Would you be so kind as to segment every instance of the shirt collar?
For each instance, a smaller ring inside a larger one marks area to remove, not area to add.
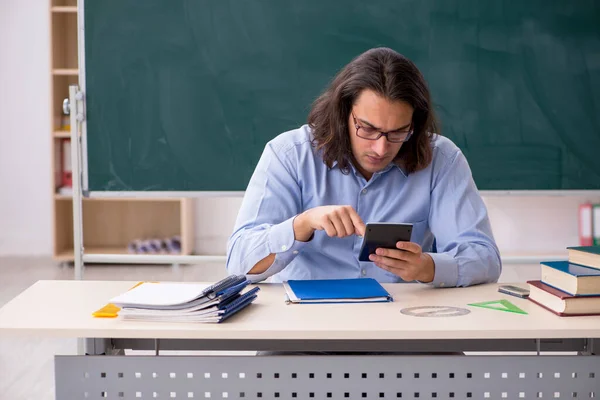
[[[393,163],[388,164],[383,170],[378,173],[383,174],[387,172],[394,167],[397,168],[406,178],[408,174],[406,172],[403,167],[397,164],[392,162]]]
[[[383,170],[379,172],[379,174],[383,174],[387,172],[394,167],[398,168],[398,169],[405,177],[409,177],[405,169],[401,166],[395,163],[389,163]],[[351,167],[351,168],[355,174],[359,172],[357,170],[356,168],[352,162],[348,162]],[[337,168],[338,166],[338,161],[334,160],[332,164],[332,168],[331,169]]]

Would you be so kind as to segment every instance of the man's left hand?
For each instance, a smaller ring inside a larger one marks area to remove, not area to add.
[[[418,244],[410,242],[396,242],[397,249],[393,249],[377,248],[376,254],[370,254],[369,259],[374,262],[377,266],[394,274],[406,281],[412,281],[417,280],[426,283],[433,281],[435,270],[435,265],[432,257],[428,254],[422,252],[422,248]]]

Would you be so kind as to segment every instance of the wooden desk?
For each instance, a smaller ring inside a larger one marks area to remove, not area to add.
[[[561,398],[576,392],[583,398],[600,395],[600,358],[592,356],[594,339],[600,338],[600,317],[578,317],[560,318],[529,301],[498,293],[496,284],[463,288],[435,289],[419,284],[384,284],[396,301],[390,303],[318,305],[287,305],[281,284],[263,284],[255,303],[223,324],[192,324],[152,323],[93,318],[90,313],[105,305],[107,300],[133,286],[136,282],[110,281],[39,281],[0,309],[0,335],[93,338],[90,354],[109,353],[119,349],[149,349],[158,345],[162,349],[249,350],[410,352],[457,351],[576,351],[585,356],[451,356],[347,355],[203,357],[138,356],[56,357],[57,398],[103,398],[102,392],[115,397],[150,398],[178,393],[177,397],[205,398],[208,392],[212,398],[243,398],[257,398],[308,398],[344,398],[346,394],[351,398],[397,398],[398,393],[410,398],[420,392],[424,398],[436,397],[445,398],[454,393],[456,398],[502,398],[503,392],[510,398],[543,394],[543,398],[562,392]],[[471,312],[463,316],[419,317],[402,314],[401,309],[426,306],[457,307]],[[527,315],[473,307],[467,304],[505,299],[528,313]]]

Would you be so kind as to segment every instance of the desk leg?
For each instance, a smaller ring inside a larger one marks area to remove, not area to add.
[[[84,355],[108,355],[113,354],[113,348],[112,343],[110,339],[100,338],[84,338]]]
[[[591,356],[596,355],[600,355],[600,349],[599,347],[600,345],[597,339],[587,338],[589,339],[585,339],[584,344],[584,349],[578,354],[582,355]]]

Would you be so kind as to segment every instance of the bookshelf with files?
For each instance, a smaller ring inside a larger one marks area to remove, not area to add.
[[[52,137],[51,187],[53,222],[53,256],[56,261],[71,263],[74,259],[73,236],[73,212],[70,170],[70,125],[69,116],[63,113],[63,100],[69,96],[69,85],[79,84],[77,27],[78,9],[77,0],[52,0],[50,4],[51,64],[51,89],[50,104],[52,119],[50,130]],[[179,236],[181,241],[181,254],[188,255],[193,253],[193,199],[183,198],[120,198],[83,199],[83,211],[84,249],[87,254],[124,254],[128,252],[128,244],[137,239],[163,238]]]

